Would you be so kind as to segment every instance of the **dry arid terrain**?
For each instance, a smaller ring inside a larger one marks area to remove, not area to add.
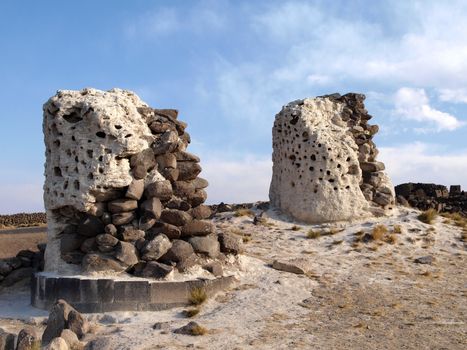
[[[25,250],[29,249],[37,252],[37,245],[41,243],[46,243],[47,239],[46,226],[42,226],[40,227],[23,228],[13,229],[8,229],[0,230],[0,259],[5,258],[13,257],[21,250]]]
[[[229,231],[241,235],[245,242],[245,254],[233,262],[227,272],[236,275],[238,282],[235,288],[209,299],[199,307],[200,313],[190,319],[183,314],[184,307],[160,312],[124,312],[89,315],[90,320],[94,322],[93,334],[87,334],[87,339],[106,338],[101,349],[385,349],[465,349],[467,345],[467,253],[461,237],[464,223],[437,216],[431,225],[418,220],[419,211],[400,207],[394,216],[327,225],[301,225],[293,223],[271,211],[266,212],[257,223],[253,224],[253,213],[247,210],[217,214],[214,219],[218,230]],[[24,321],[6,320],[5,315],[14,318],[15,310],[40,329],[44,314],[27,306],[27,288],[17,288],[1,291],[0,328],[18,332]],[[192,319],[207,329],[206,335],[198,336],[175,334],[173,330],[187,324]],[[300,266],[305,273],[299,274],[276,270],[271,265],[275,260]],[[0,236],[2,247],[5,236]]]

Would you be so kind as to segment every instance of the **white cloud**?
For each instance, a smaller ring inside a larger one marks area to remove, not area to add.
[[[407,182],[417,182],[443,184],[447,186],[460,184],[464,189],[467,188],[467,178],[462,175],[467,173],[467,148],[456,153],[451,153],[443,152],[443,149],[437,145],[417,142],[393,147],[383,147],[379,148],[380,152],[379,158],[385,163],[387,171],[395,185]]]
[[[457,103],[467,103],[467,89],[440,89],[439,92],[439,98],[441,101]]]
[[[221,202],[230,203],[238,203],[253,202],[261,200],[268,200],[269,187],[272,174],[272,161],[268,158],[262,158],[254,156],[246,156],[240,159],[230,159],[223,157],[213,157],[202,160],[203,171],[200,176],[207,179],[210,183],[207,189],[208,195],[208,203],[217,204]]]
[[[182,26],[178,14],[174,9],[168,8],[161,8],[145,14],[131,23],[127,24],[126,29],[126,33],[129,37],[146,36],[150,36],[148,37],[166,35],[172,33]]]
[[[437,131],[448,130],[452,131],[462,126],[464,124],[454,116],[436,109],[430,106],[428,97],[424,89],[416,89],[404,87],[398,90],[395,95],[395,103],[396,113],[403,118],[416,121],[422,123],[427,123],[435,125]],[[428,127],[422,127],[425,131]]]

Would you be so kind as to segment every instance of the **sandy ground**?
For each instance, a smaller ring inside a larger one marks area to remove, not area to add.
[[[189,320],[182,315],[182,308],[159,312],[123,312],[89,316],[98,326],[88,338],[109,337],[112,349],[384,349],[467,349],[467,251],[459,239],[460,229],[437,219],[434,225],[423,224],[417,219],[418,211],[401,208],[399,213],[393,217],[367,220],[325,227],[301,225],[292,230],[293,224],[271,212],[267,213],[267,222],[263,225],[253,225],[251,217],[236,217],[226,212],[215,219],[219,230],[233,231],[246,237],[246,253],[231,268],[240,281],[236,287],[207,301],[193,320],[208,329],[208,334],[198,337],[174,334],[173,330],[186,324]],[[20,321],[4,319],[8,317],[15,319],[20,315],[29,323],[40,324],[43,317],[27,305],[27,296],[12,298],[13,291],[3,291],[0,301],[10,300],[8,308],[0,307],[0,326],[14,331],[21,327]],[[392,232],[394,225],[401,225],[401,233],[393,234],[393,244],[380,241],[365,243],[354,243],[357,231],[369,232],[377,224],[383,224]],[[306,262],[308,273],[300,275],[274,270],[269,266],[275,259],[286,261],[290,259],[301,259]],[[316,231],[343,231],[313,239],[306,237],[310,228]],[[428,255],[434,258],[433,264],[416,264],[413,259]],[[152,326],[159,321],[163,329],[154,330]]]
[[[37,244],[41,243],[45,243],[47,239],[46,227],[33,227],[31,228],[26,228],[10,229],[0,230],[0,258],[6,258],[15,256],[20,250],[26,249],[30,249],[37,252]]]

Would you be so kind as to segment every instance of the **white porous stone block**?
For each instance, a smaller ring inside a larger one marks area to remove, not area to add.
[[[358,147],[346,123],[341,117],[343,109],[343,104],[327,98],[315,98],[295,101],[283,107],[282,111],[276,115],[273,131],[273,175],[269,195],[272,206],[280,209],[284,212],[299,220],[310,223],[328,222],[351,219],[369,215],[368,209],[369,205],[362,193],[360,186],[362,179],[362,172],[359,165],[359,156]]]

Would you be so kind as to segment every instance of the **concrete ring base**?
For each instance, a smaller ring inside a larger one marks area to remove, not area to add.
[[[206,279],[170,282],[136,279],[132,281],[128,279],[122,280],[108,278],[92,279],[56,276],[52,276],[42,273],[37,273],[32,277],[31,292],[31,304],[35,307],[42,309],[48,309],[59,299],[64,299],[81,313],[93,313],[117,311],[157,311],[189,304],[190,292],[195,288],[203,288],[208,296],[232,286],[237,280],[232,276],[218,278],[210,280]]]

